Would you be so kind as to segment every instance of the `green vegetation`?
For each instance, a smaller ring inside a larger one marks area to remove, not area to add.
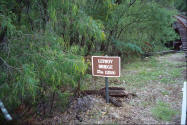
[[[125,80],[124,81],[129,85],[127,86],[134,86],[143,87],[152,82],[168,84],[176,83],[174,79],[178,78],[182,73],[180,72],[182,71],[181,68],[176,67],[176,65],[171,63],[172,62],[160,62],[156,57],[152,57],[143,61],[139,59],[135,59],[137,60],[132,63],[127,65],[125,65],[124,76],[120,77],[121,81]]]
[[[167,104],[163,102],[159,101],[161,102],[158,102],[154,108],[152,109],[152,113],[155,118],[166,121],[170,121],[173,117],[173,115],[174,117],[177,113],[178,112],[170,108],[169,104]]]
[[[62,0],[1,0],[0,3],[0,97],[11,112],[21,104],[27,104],[33,106],[46,103],[51,107],[51,111],[53,107],[53,102],[59,103],[54,101],[54,97],[64,100],[62,105],[65,107],[70,96],[78,94],[82,86],[84,78],[88,76],[87,70],[88,64],[85,63],[84,56],[91,55],[105,55],[103,54],[125,57],[138,56],[146,52],[156,51],[162,48],[165,42],[174,40],[178,37],[171,26],[174,20],[172,16],[178,13],[174,5],[174,0],[167,0],[164,2],[153,0],[149,1],[135,0]],[[153,79],[162,73],[159,69],[151,74],[147,74],[145,70],[138,73],[138,80]],[[153,61],[147,65],[154,66],[156,62]],[[126,80],[134,80],[133,76]],[[178,75],[178,73],[174,73],[171,75]]]
[[[176,8],[182,12],[187,12],[187,1],[183,0],[179,0],[175,1],[175,4]],[[186,14],[186,16],[187,16],[187,15]]]

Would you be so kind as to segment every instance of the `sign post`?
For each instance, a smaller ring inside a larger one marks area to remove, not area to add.
[[[95,76],[105,77],[105,86],[106,98],[106,102],[109,103],[109,94],[108,85],[109,87],[108,82],[108,77],[120,77],[120,68],[121,70],[120,62],[120,57],[115,57],[111,56],[113,57],[105,56],[92,56],[92,75]]]
[[[105,77],[105,87],[106,91],[105,89],[106,97],[106,103],[109,103],[109,98],[108,85],[108,77]]]

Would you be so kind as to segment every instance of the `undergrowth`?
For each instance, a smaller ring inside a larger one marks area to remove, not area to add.
[[[154,82],[166,84],[171,84],[175,83],[175,79],[179,77],[179,76],[183,74],[181,73],[182,69],[181,68],[177,68],[176,65],[173,64],[169,62],[161,62],[157,59],[156,58],[158,57],[149,57],[151,58],[147,58],[143,61],[140,59],[135,59],[137,60],[131,63],[132,64],[124,65],[123,73],[124,71],[124,76],[120,77],[121,82],[122,81],[124,81],[130,86],[134,86],[143,87],[152,82]]]
[[[158,102],[154,108],[152,108],[152,115],[157,119],[161,120],[168,121],[172,120],[173,116],[175,116],[177,113],[178,112],[170,108],[169,104],[168,104],[164,102],[160,102],[162,101]]]

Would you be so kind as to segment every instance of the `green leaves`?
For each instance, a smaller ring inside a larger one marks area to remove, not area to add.
[[[16,29],[13,23],[12,22],[12,18],[10,17],[14,15],[12,14],[11,12],[9,16],[5,15],[0,13],[0,23],[1,21],[0,26],[0,35],[2,32],[6,32],[6,35],[10,37],[11,36],[15,33]]]
[[[16,105],[22,103],[22,101],[27,101],[31,104],[38,103],[37,101],[41,95],[48,97],[51,92],[58,91],[63,87],[67,92],[69,87],[70,88],[69,92],[76,88],[78,83],[80,79],[84,78],[87,68],[87,64],[85,64],[83,57],[74,54],[78,51],[70,53],[64,52],[63,45],[63,39],[60,38],[52,33],[47,33],[45,34],[33,34],[29,36],[21,36],[24,41],[12,40],[11,42],[10,51],[15,53],[10,53],[8,61],[13,66],[17,67],[21,67],[19,72],[15,72],[5,73],[0,73],[0,75],[5,76],[0,79],[3,83],[0,84],[0,98],[2,98],[6,101],[9,106]],[[10,83],[6,83],[7,75],[9,75]],[[5,98],[4,99],[5,94],[9,98]],[[19,56],[15,58],[15,55],[21,55]]]
[[[114,40],[113,43],[114,47],[115,45],[117,49],[122,52],[125,51],[128,53],[132,52],[141,53],[142,55],[143,52],[141,48],[137,45],[133,43],[128,43],[130,42],[125,43],[124,41]]]
[[[28,99],[31,103],[40,98],[41,94],[44,98],[48,98],[51,93],[58,91],[58,96],[68,98],[69,93],[79,85],[86,75],[87,65],[84,60],[83,56],[95,53],[111,55],[119,55],[123,57],[132,54],[140,54],[149,51],[153,51],[160,47],[164,42],[175,40],[177,36],[172,28],[173,18],[171,17],[177,13],[173,8],[173,1],[165,0],[167,1],[147,1],[137,0],[131,4],[131,0],[120,1],[112,0],[29,0],[25,1],[21,0],[0,0],[0,37],[4,36],[0,39],[0,55],[7,63],[14,68],[9,69],[5,68],[0,61],[0,97],[7,101],[8,104],[18,104]],[[1,43],[5,37],[8,38],[6,46],[2,46]],[[180,6],[181,6],[181,2],[177,2]],[[4,96],[10,96],[7,98]]]
[[[37,95],[37,91],[39,87],[39,80],[36,73],[35,74],[34,68],[34,64],[28,65],[29,64],[25,64],[24,66],[23,64],[23,71],[20,75],[18,79],[14,85],[16,85],[15,88],[15,90],[13,94],[17,95],[18,97],[21,96],[23,98],[28,97],[32,97],[35,101],[35,99]],[[19,95],[20,94],[22,95]]]
[[[151,51],[155,51],[154,46],[158,48],[164,46],[163,43],[177,39],[177,35],[172,27],[172,24],[174,21],[172,16],[176,14],[176,11],[174,10],[169,9],[162,6],[158,3],[153,1],[142,1],[138,0],[131,6],[130,7],[128,2],[123,2],[119,4],[121,5],[116,6],[109,17],[110,17],[109,21],[107,23],[106,28],[108,40],[108,48],[114,48],[112,49],[107,49],[110,51],[109,53],[116,51],[116,53],[123,52],[129,52],[129,49],[133,51],[137,50],[139,50],[135,52],[141,53],[144,52],[148,50]],[[116,41],[117,45],[116,47],[113,46],[113,42],[114,42]],[[126,46],[126,49],[121,49],[124,48],[119,45]],[[148,47],[145,43],[149,43]],[[115,39],[115,41],[111,39],[111,38]],[[120,43],[120,45],[118,41],[122,41]],[[151,45],[153,48],[149,48]],[[123,40],[123,45],[122,43]]]

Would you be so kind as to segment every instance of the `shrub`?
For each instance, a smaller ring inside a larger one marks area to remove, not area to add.
[[[12,40],[9,48],[11,52],[10,54],[6,53],[1,53],[0,57],[5,61],[1,64],[0,68],[2,69],[0,73],[1,77],[0,90],[0,97],[9,107],[16,106],[24,102],[31,104],[35,104],[42,100],[41,96],[51,97],[52,93],[59,94],[59,97],[65,97],[60,95],[64,93],[70,92],[71,93],[77,88],[80,83],[80,80],[84,77],[87,67],[84,61],[83,57],[69,53],[63,52],[63,39],[58,37],[53,34],[45,33],[47,34],[31,34],[30,37],[26,36],[21,37],[22,40]]]

